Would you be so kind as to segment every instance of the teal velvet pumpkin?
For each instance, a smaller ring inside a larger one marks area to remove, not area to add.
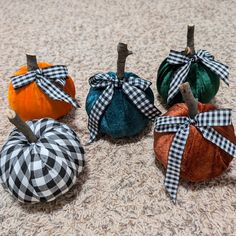
[[[220,83],[220,79],[218,75],[213,72],[202,63],[199,61],[192,63],[188,74],[186,78],[185,82],[189,82],[192,91],[195,98],[197,98],[199,102],[204,103],[208,103],[215,96],[218,91]],[[157,77],[157,89],[160,95],[163,99],[165,103],[167,103],[168,93],[170,86],[170,84],[174,74],[182,65],[172,65],[167,62],[166,58],[161,64],[158,70]],[[182,102],[182,96],[179,91],[172,100],[169,105],[172,105],[179,102]]]
[[[123,92],[121,88],[114,88],[114,93],[112,99],[110,103],[104,112],[101,118],[99,126],[99,133],[108,135],[114,138],[131,137],[136,135],[142,131],[148,124],[149,120],[133,103]],[[105,89],[93,88],[91,87],[86,100],[86,110],[88,115],[89,115],[94,104]],[[153,105],[154,103],[154,96],[152,90],[149,88],[144,91],[146,96]],[[132,76],[139,77],[133,73],[126,72],[124,76],[126,78]],[[117,74],[113,72],[108,72],[109,76],[114,76]]]

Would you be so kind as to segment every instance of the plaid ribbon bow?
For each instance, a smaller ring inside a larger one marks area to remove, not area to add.
[[[176,72],[173,76],[172,80],[170,84],[170,88],[168,92],[168,97],[167,102],[170,103],[170,102],[177,93],[179,90],[179,86],[185,81],[186,77],[188,74],[190,69],[191,63],[198,61],[198,60],[206,66],[213,72],[217,74],[228,86],[229,84],[229,79],[228,81],[229,71],[228,66],[214,60],[214,57],[208,51],[204,50],[198,50],[197,53],[190,57],[183,55],[182,52],[178,52],[173,50],[171,50],[169,55],[166,61],[170,64],[178,65],[182,65]]]
[[[175,117],[167,116],[157,117],[155,123],[155,132],[175,132],[176,134],[171,145],[168,156],[168,161],[165,179],[164,183],[166,189],[174,203],[176,202],[177,191],[179,182],[180,170],[181,162],[186,143],[189,133],[189,126],[192,125],[196,126],[200,131],[205,139],[206,139],[234,157],[236,157],[236,145],[231,142],[214,130],[211,126],[224,126],[231,125],[231,109],[221,109],[205,112],[199,113],[192,119],[188,117]]]
[[[140,78],[133,74],[133,75],[128,78],[121,80],[115,75],[104,73],[99,73],[90,78],[89,81],[90,86],[94,88],[106,88],[103,92],[99,97],[92,108],[91,112],[90,112],[88,124],[88,128],[90,132],[90,138],[87,144],[91,143],[96,138],[98,131],[99,122],[101,118],[104,111],[111,101],[114,93],[114,88],[121,87],[123,91],[139,110],[147,117],[154,122],[155,117],[161,114],[161,113],[146,97],[144,92],[151,84],[151,82]]]
[[[14,89],[17,89],[22,87],[30,83],[35,81],[36,83],[42,91],[52,99],[55,100],[60,100],[69,103],[75,107],[79,107],[79,106],[75,99],[74,99],[69,95],[62,90],[57,87],[54,83],[57,83],[62,86],[65,86],[66,82],[66,78],[68,75],[68,71],[66,66],[62,65],[54,65],[56,66],[52,66],[42,69],[36,69],[28,71],[27,73],[23,75],[15,76],[11,77]]]

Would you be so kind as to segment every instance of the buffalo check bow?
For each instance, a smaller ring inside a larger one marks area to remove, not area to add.
[[[93,106],[89,116],[88,127],[90,134],[90,138],[87,144],[93,142],[96,137],[98,133],[99,126],[99,122],[101,118],[104,111],[111,101],[114,93],[114,88],[121,87],[123,91],[127,96],[142,113],[151,120],[154,121],[156,116],[160,115],[161,113],[146,97],[144,92],[152,83],[146,80],[145,80],[133,75],[128,78],[122,80],[118,78],[114,73],[114,75],[106,73],[98,73],[89,79],[89,83],[91,87],[96,88],[106,88],[103,92],[99,97]]]
[[[223,150],[231,155],[231,156],[236,157],[236,145],[231,142],[225,138],[220,134],[213,129],[212,126],[224,126],[231,125],[231,109],[220,109],[206,112],[199,113],[192,119],[188,117],[177,117],[165,116],[157,117],[155,121],[155,132],[174,132],[176,133],[170,148],[168,156],[168,161],[165,179],[164,183],[165,187],[171,198],[174,203],[176,202],[177,191],[179,183],[180,170],[181,162],[186,143],[189,133],[189,126],[193,125],[202,133],[203,137]]]
[[[49,97],[54,100],[60,100],[69,103],[75,107],[79,107],[79,106],[75,99],[74,99],[69,95],[62,90],[57,86],[54,84],[56,83],[62,86],[65,86],[68,73],[67,67],[63,65],[54,65],[56,66],[51,66],[46,68],[40,69],[35,69],[28,71],[26,74],[22,75],[16,76],[11,77],[13,87],[16,89],[20,88],[30,83],[35,81],[36,83],[43,92]]]
[[[182,65],[175,73],[170,84],[170,88],[168,92],[168,97],[167,102],[170,103],[173,98],[177,93],[179,91],[179,87],[185,80],[188,74],[190,69],[191,63],[198,61],[199,61],[209,68],[210,70],[216,74],[228,85],[229,85],[229,79],[228,81],[229,71],[228,66],[214,60],[214,58],[208,51],[204,50],[198,50],[197,53],[190,57],[186,56],[181,52],[176,52],[178,51],[171,50],[169,56],[167,57],[167,61],[169,64],[178,65]]]

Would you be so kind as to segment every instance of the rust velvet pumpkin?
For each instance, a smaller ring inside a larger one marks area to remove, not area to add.
[[[72,109],[72,105],[63,101],[54,100],[48,97],[38,86],[35,82],[30,83],[23,87],[18,89],[17,90],[13,88],[12,82],[10,82],[8,93],[8,99],[10,107],[17,112],[22,119],[25,120],[39,119],[45,117],[49,117],[55,119],[57,119],[65,115]],[[67,75],[66,83],[64,87],[63,86],[63,91],[69,95],[73,98],[75,97],[75,88],[74,83],[71,77]],[[28,70],[27,66],[25,65],[15,72],[14,76],[27,74]],[[46,68],[52,66],[52,65],[46,62],[38,62],[37,64],[40,69]]]
[[[190,125],[190,130],[185,147],[182,159],[180,172],[180,176],[184,179],[193,182],[204,181],[216,177],[220,175],[226,170],[230,163],[233,157],[215,145],[204,138],[201,133],[194,125]],[[169,150],[175,135],[175,133],[161,133],[154,131],[154,149],[156,157],[162,164],[165,168],[167,167],[168,157]],[[188,116],[188,106],[184,103],[178,103],[171,107],[163,116]],[[236,144],[236,137],[234,133],[234,128],[232,124],[227,126],[214,126],[214,129],[220,134],[233,143]],[[216,107],[210,104],[206,104],[198,103],[198,112],[204,112],[217,109]]]

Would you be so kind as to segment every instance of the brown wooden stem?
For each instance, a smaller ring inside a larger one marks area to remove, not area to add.
[[[10,122],[14,125],[15,125],[18,130],[23,133],[23,134],[27,139],[30,143],[34,143],[37,142],[38,138],[36,136],[32,131],[28,125],[18,116],[16,112],[10,109],[8,109],[7,112],[7,116]]]
[[[29,71],[32,70],[40,68],[38,67],[36,55],[32,55],[26,54],[27,64],[28,69]]]
[[[193,94],[191,90],[190,86],[188,82],[181,84],[179,88],[182,95],[183,99],[186,104],[188,108],[189,114],[190,117],[193,118],[197,115],[198,111],[198,103]]]
[[[195,25],[192,24],[188,25],[187,32],[187,46],[185,50],[185,53],[188,55],[193,55],[195,53],[194,44],[194,26]]]
[[[127,44],[121,43],[119,43],[117,47],[118,56],[117,63],[117,75],[119,79],[122,79],[124,77],[125,67],[126,58],[133,53],[127,49]]]

